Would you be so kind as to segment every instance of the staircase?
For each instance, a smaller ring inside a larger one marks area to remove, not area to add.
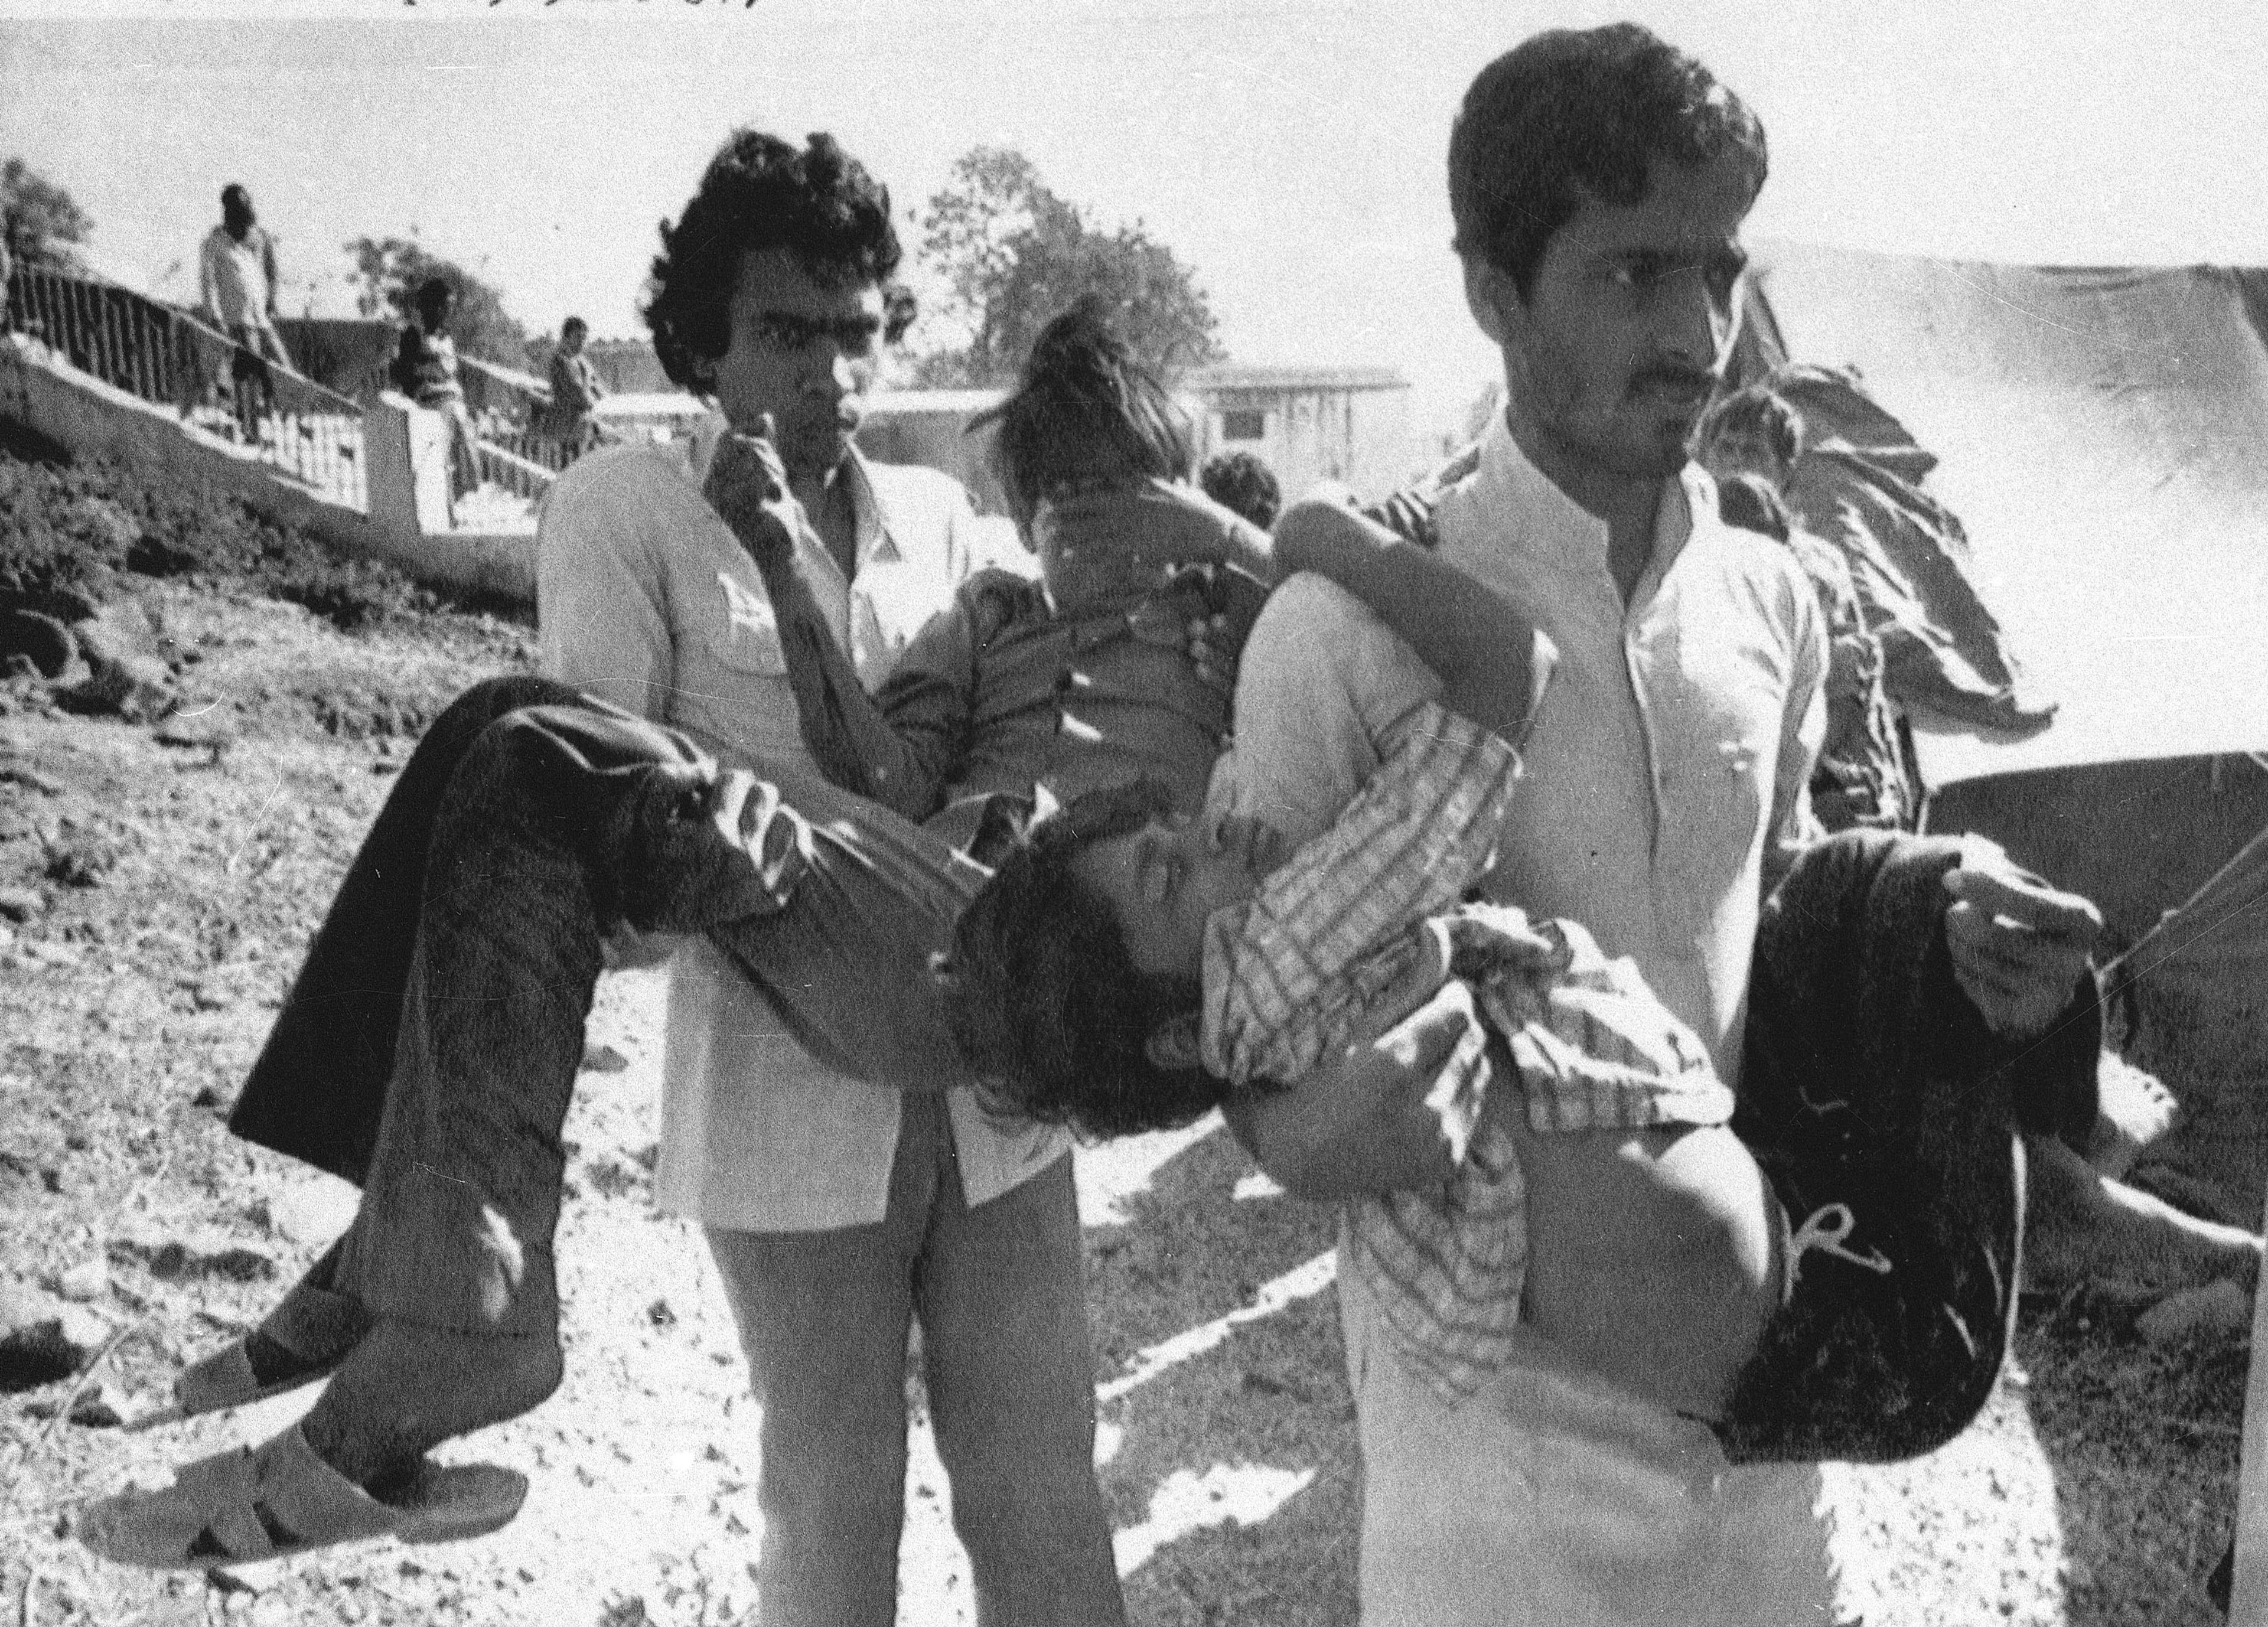
[[[232,452],[282,487],[337,508],[373,517],[372,460],[364,426],[370,406],[272,364],[268,401],[239,397],[245,387],[232,376],[239,346],[194,314],[109,283],[40,268],[22,268],[8,282],[0,328],[49,369],[106,386],[173,415],[184,435]],[[479,488],[438,504],[378,503],[375,511],[414,512],[421,536],[532,536],[537,506],[565,458],[544,456],[536,439],[504,427],[514,397],[522,406],[545,398],[536,379],[467,357],[468,394],[479,421],[500,426],[474,442]],[[421,411],[394,397],[397,410]]]

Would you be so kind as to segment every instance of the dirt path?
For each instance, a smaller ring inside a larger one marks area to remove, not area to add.
[[[230,1140],[219,1122],[329,894],[421,721],[470,679],[527,659],[521,631],[444,617],[420,634],[344,637],[292,607],[167,587],[149,600],[228,744],[169,747],[145,728],[48,713],[19,685],[0,694],[0,887],[36,899],[0,944],[0,1283],[53,1284],[99,1267],[86,1306],[118,1339],[96,1377],[129,1395],[158,1391],[177,1363],[241,1328],[345,1221],[351,1191]],[[0,1622],[731,1623],[755,1604],[755,1418],[733,1333],[698,1237],[650,1209],[659,980],[649,972],[606,979],[590,1034],[624,1065],[585,1073],[571,1126],[572,1187],[560,1248],[569,1312],[567,1386],[537,1414],[457,1450],[526,1470],[535,1487],[521,1518],[494,1538],[444,1549],[381,1547],[240,1570],[220,1584],[101,1568],[58,1533],[58,1516],[83,1497],[286,1425],[304,1395],[168,1432],[131,1435],[53,1419],[73,1384],[0,1396]],[[1080,1180],[1096,1334],[1103,1469],[1134,1618],[1143,1623],[1343,1623],[1352,1621],[1353,1439],[1328,1277],[1329,1217],[1277,1196],[1221,1133],[1204,1128],[1081,1155]],[[2087,1301],[2028,1310],[2012,1380],[1977,1430],[1931,1460],[1890,1470],[1829,1470],[1841,1555],[1871,1623],[2213,1622],[2198,1587],[2228,1539],[2243,1351],[2143,1347]],[[909,1478],[901,1620],[925,1625],[972,1619],[940,1468],[918,1422]]]

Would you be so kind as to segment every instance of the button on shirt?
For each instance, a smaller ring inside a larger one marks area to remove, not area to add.
[[[688,445],[629,445],[578,460],[552,487],[541,518],[538,552],[538,620],[544,669],[553,676],[689,733],[711,750],[818,771],[803,742],[779,631],[756,566],[700,491],[724,421],[712,414]],[[727,1230],[793,1231],[874,1223],[883,1218],[901,1110],[898,1092],[841,1077],[802,1053],[753,987],[705,940],[694,940],[673,957],[658,1203]],[[856,514],[858,571],[848,580],[808,525],[797,541],[802,566],[835,636],[870,688],[886,676],[916,633],[970,571],[977,529],[963,488],[935,470],[869,465],[854,453],[844,467]],[[1060,1130],[995,1128],[966,1090],[947,1095],[956,1152],[968,1202],[980,1204],[1039,1172],[1069,1148]]]
[[[1630,955],[1670,1011],[1701,1034],[1723,1079],[1737,1082],[1749,974],[1770,847],[1800,843],[1809,823],[1803,790],[1823,735],[1826,642],[1814,594],[1798,566],[1776,542],[1719,522],[1712,482],[1690,464],[1663,489],[1652,556],[1627,604],[1608,569],[1608,526],[1577,504],[1527,460],[1499,416],[1482,444],[1479,467],[1442,497],[1434,515],[1441,555],[1506,597],[1557,643],[1561,661],[1526,749],[1528,777],[1507,821],[1501,859],[1485,890],[1532,913],[1581,921],[1609,955]]]

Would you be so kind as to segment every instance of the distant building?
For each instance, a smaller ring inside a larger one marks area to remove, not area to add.
[[[1272,468],[1289,503],[1325,480],[1344,482],[1365,497],[1380,496],[1410,477],[1414,469],[1407,414],[1410,383],[1397,372],[1386,368],[1219,365],[1193,371],[1177,382],[1196,428],[1197,461],[1226,451],[1251,451]],[[867,398],[858,445],[877,460],[923,464],[953,474],[968,487],[982,512],[1000,513],[1005,507],[988,465],[989,437],[965,431],[970,419],[1001,399],[999,390],[880,391]],[[641,339],[591,340],[585,349],[613,397],[638,398],[648,409],[635,414],[602,403],[602,417],[638,417],[640,432],[681,422],[697,411],[664,377],[649,342]]]
[[[993,434],[990,427],[972,431],[968,426],[973,417],[998,403],[1005,393],[996,389],[879,392],[867,397],[857,441],[864,454],[882,463],[924,465],[953,475],[968,488],[980,513],[1005,514],[1007,507],[1003,491],[989,464]]]
[[[641,338],[592,339],[586,342],[584,353],[591,361],[609,394],[665,394],[678,389],[666,375],[649,341]]]
[[[1324,481],[1342,482],[1364,497],[1381,496],[1409,476],[1410,453],[1407,413],[1410,384],[1396,371],[1381,368],[1218,365],[1197,370],[1180,379],[1181,393],[1198,405],[1198,462],[1219,452],[1248,451],[1260,457],[1275,473],[1287,504]]]

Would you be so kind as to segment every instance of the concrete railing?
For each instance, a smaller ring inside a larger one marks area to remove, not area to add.
[[[22,424],[77,456],[114,458],[154,479],[210,484],[232,493],[266,517],[310,531],[348,556],[382,559],[427,582],[531,599],[534,592],[534,538],[532,512],[513,513],[507,522],[452,529],[446,420],[397,396],[375,401],[354,420],[355,440],[366,476],[367,502],[351,505],[188,417],[92,375],[40,341],[19,334],[0,337],[0,416]]]
[[[254,459],[348,506],[365,507],[369,497],[361,446],[361,409],[356,402],[306,379],[288,366],[269,364],[267,389],[258,390],[244,364],[249,353],[195,316],[122,287],[43,268],[18,269],[0,304],[4,330],[40,344],[80,372],[247,447]]]

